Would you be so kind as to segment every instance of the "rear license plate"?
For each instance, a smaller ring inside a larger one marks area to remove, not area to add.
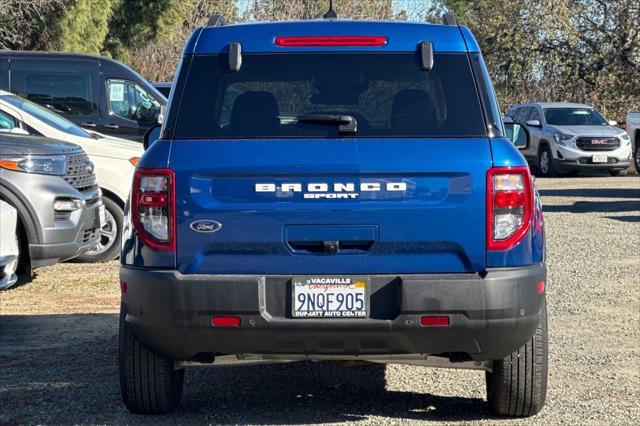
[[[607,155],[605,154],[594,154],[592,157],[592,162],[595,163],[606,163],[608,159]]]
[[[368,311],[368,298],[369,278],[365,277],[321,276],[292,277],[292,317],[297,318],[366,318]]]

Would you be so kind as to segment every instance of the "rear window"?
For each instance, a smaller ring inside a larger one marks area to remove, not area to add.
[[[184,88],[174,138],[289,138],[358,137],[465,137],[486,136],[482,113],[467,54],[436,54],[432,71],[422,71],[415,53],[289,53],[285,54],[243,54],[241,71],[234,73],[228,71],[228,55],[194,56]],[[351,116],[357,123],[357,132],[339,133],[340,123],[323,120],[306,120],[302,117],[314,114]]]

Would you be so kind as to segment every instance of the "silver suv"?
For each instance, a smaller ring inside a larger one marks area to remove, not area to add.
[[[617,127],[616,121],[608,121],[597,111],[588,105],[569,103],[533,103],[531,104],[515,105],[508,109],[507,114],[515,121],[526,126],[530,133],[531,137],[529,146],[521,151],[531,166],[541,176],[553,176],[559,173],[574,173],[581,169],[604,169],[609,171],[611,175],[625,175],[630,164],[631,146],[629,135],[623,130]]]
[[[30,274],[32,269],[77,257],[98,245],[100,225],[104,218],[104,209],[101,199],[101,191],[96,182],[92,164],[84,151],[76,145],[46,138],[0,133],[0,198],[15,208],[18,214],[18,224],[17,229],[19,249],[18,272]]]

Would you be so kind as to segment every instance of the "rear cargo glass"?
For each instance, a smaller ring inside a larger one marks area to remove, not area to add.
[[[244,54],[240,71],[229,72],[227,55],[194,56],[184,88],[174,137],[190,139],[211,138],[316,138],[339,137],[470,137],[487,136],[481,109],[467,54],[436,54],[433,70],[423,71],[415,53],[288,53],[284,54]],[[357,133],[340,134],[336,122],[311,123],[298,121],[298,117],[309,114],[326,114],[349,115],[357,121]]]

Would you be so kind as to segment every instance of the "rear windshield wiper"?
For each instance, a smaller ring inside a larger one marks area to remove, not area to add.
[[[357,121],[353,116],[347,115],[325,114],[304,114],[296,117],[297,122],[324,124],[329,124],[334,123],[339,124],[339,133],[348,133],[355,134],[357,131]]]

